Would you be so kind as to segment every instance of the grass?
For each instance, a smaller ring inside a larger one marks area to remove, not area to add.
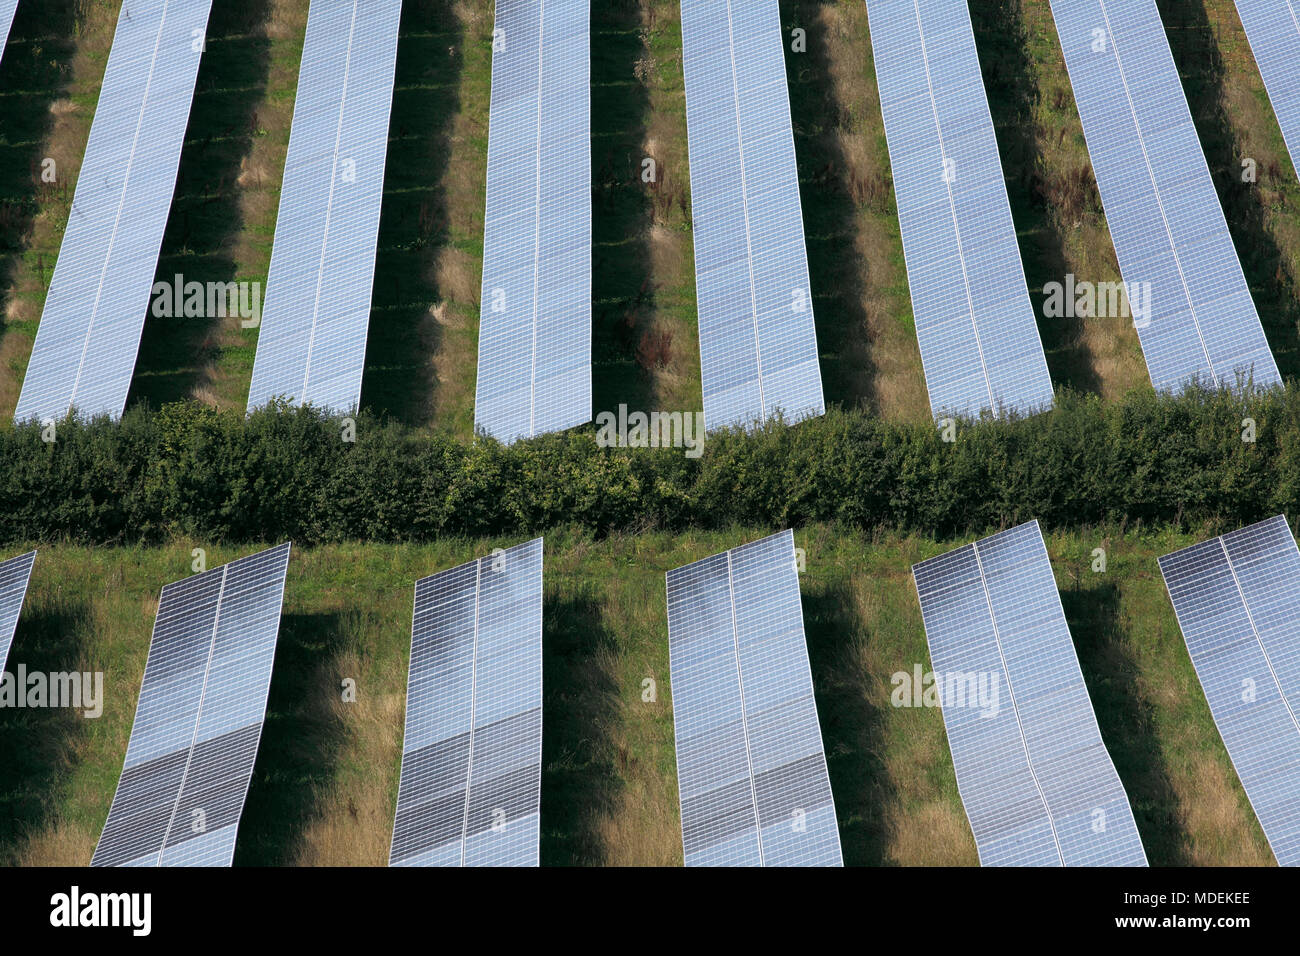
[[[512,542],[449,540],[422,546],[346,545],[293,553],[267,721],[236,851],[237,864],[384,864],[398,783],[413,579]],[[542,861],[547,864],[670,865],[681,861],[663,582],[664,571],[758,536],[770,529],[737,528],[718,533],[650,534],[597,540],[564,529],[548,535],[545,575]],[[802,588],[807,640],[847,864],[974,865],[975,849],[960,802],[939,710],[890,707],[891,675],[929,661],[909,566],[957,543],[868,535],[815,524],[795,536],[809,557]],[[1163,589],[1155,559],[1198,536],[1105,529],[1048,538],[1062,599],[1105,740],[1129,795],[1152,864],[1261,864],[1272,859],[1215,729]],[[189,574],[192,540],[160,548],[88,549],[64,545],[42,548],[9,665],[105,671],[104,716],[93,721],[58,711],[0,711],[0,760],[10,769],[0,787],[0,862],[83,865],[91,855],[121,768],[161,583]],[[1104,575],[1089,571],[1093,547],[1106,547],[1110,563]],[[205,544],[209,567],[238,556],[234,550]],[[342,683],[356,680],[357,702],[343,702]],[[647,678],[656,686],[655,700],[642,699]]]

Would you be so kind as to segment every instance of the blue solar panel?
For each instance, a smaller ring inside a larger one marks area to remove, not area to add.
[[[684,0],[681,9],[704,414],[707,427],[748,426],[781,414],[788,423],[825,413],[822,391],[777,0]]]
[[[4,51],[17,7],[18,0],[0,0],[0,61],[3,60]]]
[[[1136,323],[1151,380],[1158,391],[1178,390],[1191,381],[1216,388],[1252,381],[1258,387],[1282,382],[1247,287],[1199,142],[1154,0],[1052,0],[1051,5],[1123,279],[1131,287],[1149,288],[1149,314]]]
[[[1295,167],[1300,170],[1300,163],[1295,162],[1300,147],[1300,15],[1293,0],[1236,0],[1237,9]]]
[[[416,587],[403,759],[390,866],[537,866],[539,851],[542,676],[541,667],[543,541],[539,538],[418,581]]]
[[[1279,865],[1300,866],[1300,661],[1300,554],[1284,515],[1273,518],[1160,558],[1160,565],[1188,650],[1225,745]]]
[[[837,866],[842,864],[838,827],[825,759],[805,640],[792,532],[786,531],[668,572],[667,589],[671,678],[685,864],[689,866]]]
[[[158,255],[169,212],[202,49],[211,0],[133,0],[122,7],[68,221],[15,414],[15,421],[62,419],[74,409],[83,417],[120,416],[125,406],[152,289]]]
[[[942,685],[943,716],[960,792],[983,865],[1062,866],[1143,866],[1147,863],[1129,801],[1101,738],[1037,522],[1030,522],[913,566],[936,682]]]
[[[933,414],[978,417],[983,410],[1035,413],[1053,405],[1052,386],[1023,271],[966,0],[883,0],[869,4],[872,45],[919,343]]]
[[[3,673],[25,597],[36,553],[32,551],[0,563],[0,673]]]
[[[478,374],[475,428],[504,442],[579,425],[591,419],[591,209],[589,85],[589,13],[587,0],[497,0],[496,9],[487,176]]]
[[[98,866],[228,866],[233,856],[236,833],[259,745],[278,634],[290,545],[285,544],[168,585],[163,589],[124,767],[92,864]]]
[[[310,9],[281,200],[248,406],[250,411],[278,397],[343,413],[359,407],[384,177],[401,0],[315,0]]]

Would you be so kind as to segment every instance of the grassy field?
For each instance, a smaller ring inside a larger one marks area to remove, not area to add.
[[[237,846],[239,864],[383,864],[390,838],[399,772],[413,580],[512,541],[445,541],[429,546],[344,546],[294,552],[290,570],[266,727]],[[549,864],[675,864],[681,859],[663,583],[664,571],[761,535],[770,529],[735,528],[724,533],[592,538],[561,530],[546,537],[542,862]],[[847,864],[897,865],[975,864],[975,848],[961,807],[939,710],[890,706],[891,675],[929,661],[909,566],[960,543],[876,537],[813,525],[795,534],[808,559],[801,590],[819,711]],[[1048,538],[1062,598],[1106,743],[1130,797],[1152,864],[1265,864],[1272,859],[1212,722],[1163,588],[1155,559],[1196,537],[1103,530]],[[234,550],[179,540],[159,549],[42,548],[9,663],[47,670],[103,670],[106,684],[104,714],[96,721],[61,711],[0,710],[0,863],[83,865],[89,858],[111,801],[127,743],[160,585],[189,573],[191,548],[207,546],[209,567],[238,556]],[[1090,572],[1092,548],[1108,549],[1108,571]],[[642,702],[642,681],[649,676],[658,685],[658,700]],[[343,679],[357,680],[358,702],[342,702]]]

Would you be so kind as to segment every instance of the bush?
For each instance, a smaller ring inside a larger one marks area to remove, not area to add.
[[[0,432],[0,538],[5,544],[58,539],[105,543],[158,541],[177,534],[228,541],[422,540],[440,535],[535,534],[558,525],[580,526],[598,533],[745,524],[783,526],[817,520],[943,536],[983,533],[1036,517],[1048,528],[1069,528],[1109,521],[1235,527],[1274,513],[1300,511],[1300,396],[1278,390],[1246,397],[1191,390],[1177,397],[1138,391],[1119,404],[1062,393],[1053,412],[1024,419],[963,423],[951,444],[930,426],[888,424],[864,413],[835,411],[792,427],[774,423],[750,432],[727,430],[710,435],[701,459],[687,459],[681,450],[598,448],[593,426],[505,446],[483,438],[467,444],[364,414],[357,417],[355,442],[344,442],[341,424],[318,410],[276,406],[246,417],[190,403],[130,411],[121,421],[64,422],[50,444],[35,424]],[[1255,443],[1241,440],[1246,417],[1258,423]]]

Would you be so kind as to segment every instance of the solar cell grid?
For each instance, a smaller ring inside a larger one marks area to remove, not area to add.
[[[475,428],[506,442],[571,427],[591,419],[591,232],[589,74],[589,3],[585,0],[499,0],[496,9],[489,133],[478,373],[475,413]]]
[[[0,62],[2,62],[5,48],[17,7],[18,0],[0,0]]]
[[[825,413],[806,255],[777,0],[689,0],[682,4],[683,66],[685,78],[704,412],[707,427],[748,426],[780,414],[789,422]]]
[[[1033,413],[1052,406],[1053,393],[1032,303],[1029,299],[966,0],[874,0],[869,6],[872,45],[919,343],[933,414],[978,417],[982,411]]]
[[[1295,167],[1300,169],[1295,157],[1300,147],[1300,69],[1300,20],[1294,0],[1236,0],[1236,7]]]
[[[1286,866],[1300,865],[1300,679],[1300,556],[1285,517],[1281,515],[1160,558],[1160,565],[1191,659],[1228,753],[1279,864]]]
[[[943,714],[959,788],[983,865],[1093,866],[1147,864],[1129,802],[1102,741],[1059,598],[1046,549],[1035,520],[913,566],[935,676],[944,689]]]
[[[36,553],[32,551],[0,563],[0,673],[3,673],[25,597]]]
[[[163,589],[123,772],[91,865],[226,866],[232,861],[237,828],[259,744],[276,645],[290,545],[285,544],[168,585]]]
[[[787,531],[667,573],[667,591],[673,703],[685,862],[689,865],[813,866],[841,864],[839,834],[821,738],[804,635],[792,533]]]
[[[385,168],[401,0],[315,0],[310,10],[271,264],[248,405],[250,411],[277,397],[346,413],[359,407]]]
[[[538,864],[540,805],[541,710],[542,539],[538,539],[417,581],[416,586],[403,758],[390,865],[529,866]]]
[[[15,413],[15,422],[64,418],[74,410],[83,417],[120,417],[126,402],[153,283],[163,233],[168,217],[210,8],[212,0],[137,0],[122,6],[66,229]]]
[[[1247,286],[1197,135],[1154,0],[1052,0],[1051,5],[1123,279],[1131,289],[1145,289],[1146,313],[1135,322],[1153,386],[1162,391],[1177,390],[1194,381],[1211,387],[1268,386],[1282,383]]]

